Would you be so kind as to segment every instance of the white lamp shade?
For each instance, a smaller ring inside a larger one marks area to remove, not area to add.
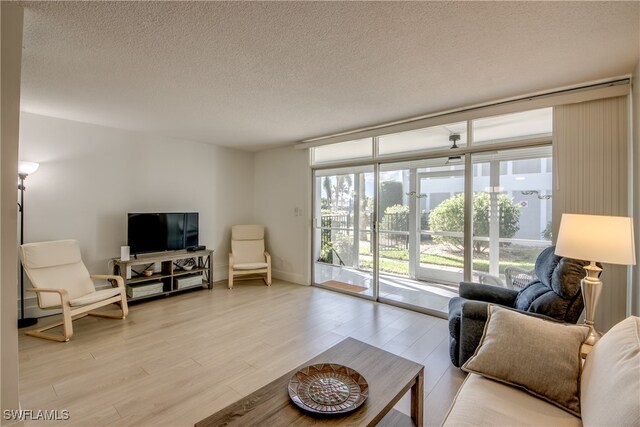
[[[20,161],[19,164],[18,169],[18,173],[21,174],[25,175],[29,175],[33,173],[38,169],[39,165],[38,163],[25,161]]]
[[[558,235],[555,252],[558,255],[583,260],[614,264],[635,265],[635,255],[633,225],[632,218],[624,217],[591,215],[569,214],[563,214]]]

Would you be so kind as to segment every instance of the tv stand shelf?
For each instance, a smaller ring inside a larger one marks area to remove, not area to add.
[[[127,289],[128,301],[134,301],[163,295],[167,295],[189,289],[201,287],[212,288],[213,273],[212,260],[213,250],[206,250],[194,251],[180,250],[144,255],[139,255],[126,261],[117,258],[113,260],[114,274],[119,275],[123,278]],[[144,275],[143,271],[155,265],[160,263],[160,271],[155,271],[149,276]],[[190,270],[182,267],[190,260],[194,260],[195,264]]]

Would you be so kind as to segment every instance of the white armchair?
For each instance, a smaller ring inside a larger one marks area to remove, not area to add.
[[[63,321],[41,328],[27,331],[26,335],[62,342],[68,341],[73,334],[72,321],[88,315],[100,317],[124,319],[128,315],[128,310],[125,288],[123,280],[120,276],[108,275],[90,275],[82,261],[78,242],[74,240],[54,241],[24,244],[19,249],[19,253],[24,269],[34,287],[26,291],[36,292],[38,304],[41,309],[62,309]],[[112,304],[119,304],[122,314],[94,313],[88,313],[97,308]],[[104,279],[113,280],[112,287],[97,291],[92,279]],[[42,332],[57,327],[63,324],[63,335]]]
[[[251,278],[256,274],[267,274],[263,279],[268,287],[271,285],[271,258],[268,252],[265,251],[264,234],[264,227],[260,225],[237,225],[232,227],[231,246],[231,252],[229,255],[229,270],[228,285],[229,289],[233,289],[233,284],[235,276],[250,276],[244,278]]]

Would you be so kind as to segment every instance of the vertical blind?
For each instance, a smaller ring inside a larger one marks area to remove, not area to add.
[[[554,133],[553,144],[554,152],[553,235],[555,240],[563,213],[621,216],[629,216],[628,195],[628,105],[626,95],[573,104],[558,106],[554,108]],[[626,316],[627,266],[605,264],[602,275],[603,287],[596,314],[596,328],[604,332]]]

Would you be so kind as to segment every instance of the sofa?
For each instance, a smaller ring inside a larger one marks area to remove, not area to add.
[[[502,324],[492,326],[497,311],[493,305],[480,345],[475,353],[463,366],[463,370],[469,372],[443,422],[443,426],[489,426],[493,425],[552,426],[640,426],[640,318],[631,316],[617,324],[592,347],[582,346],[587,327],[547,321],[501,308]],[[519,318],[514,321],[514,316],[527,319],[524,327]],[[512,328],[505,328],[506,323],[515,323]],[[502,316],[509,311],[509,316]]]
[[[584,307],[580,283],[585,274],[584,269],[588,262],[554,255],[555,245],[543,250],[536,259],[535,268],[536,277],[520,291],[470,282],[461,282],[459,288],[459,296],[451,299],[449,303],[449,344],[450,358],[455,367],[459,367],[469,359],[477,347],[486,322],[487,305],[491,303],[509,307],[536,316],[545,316],[567,323],[577,323]]]

